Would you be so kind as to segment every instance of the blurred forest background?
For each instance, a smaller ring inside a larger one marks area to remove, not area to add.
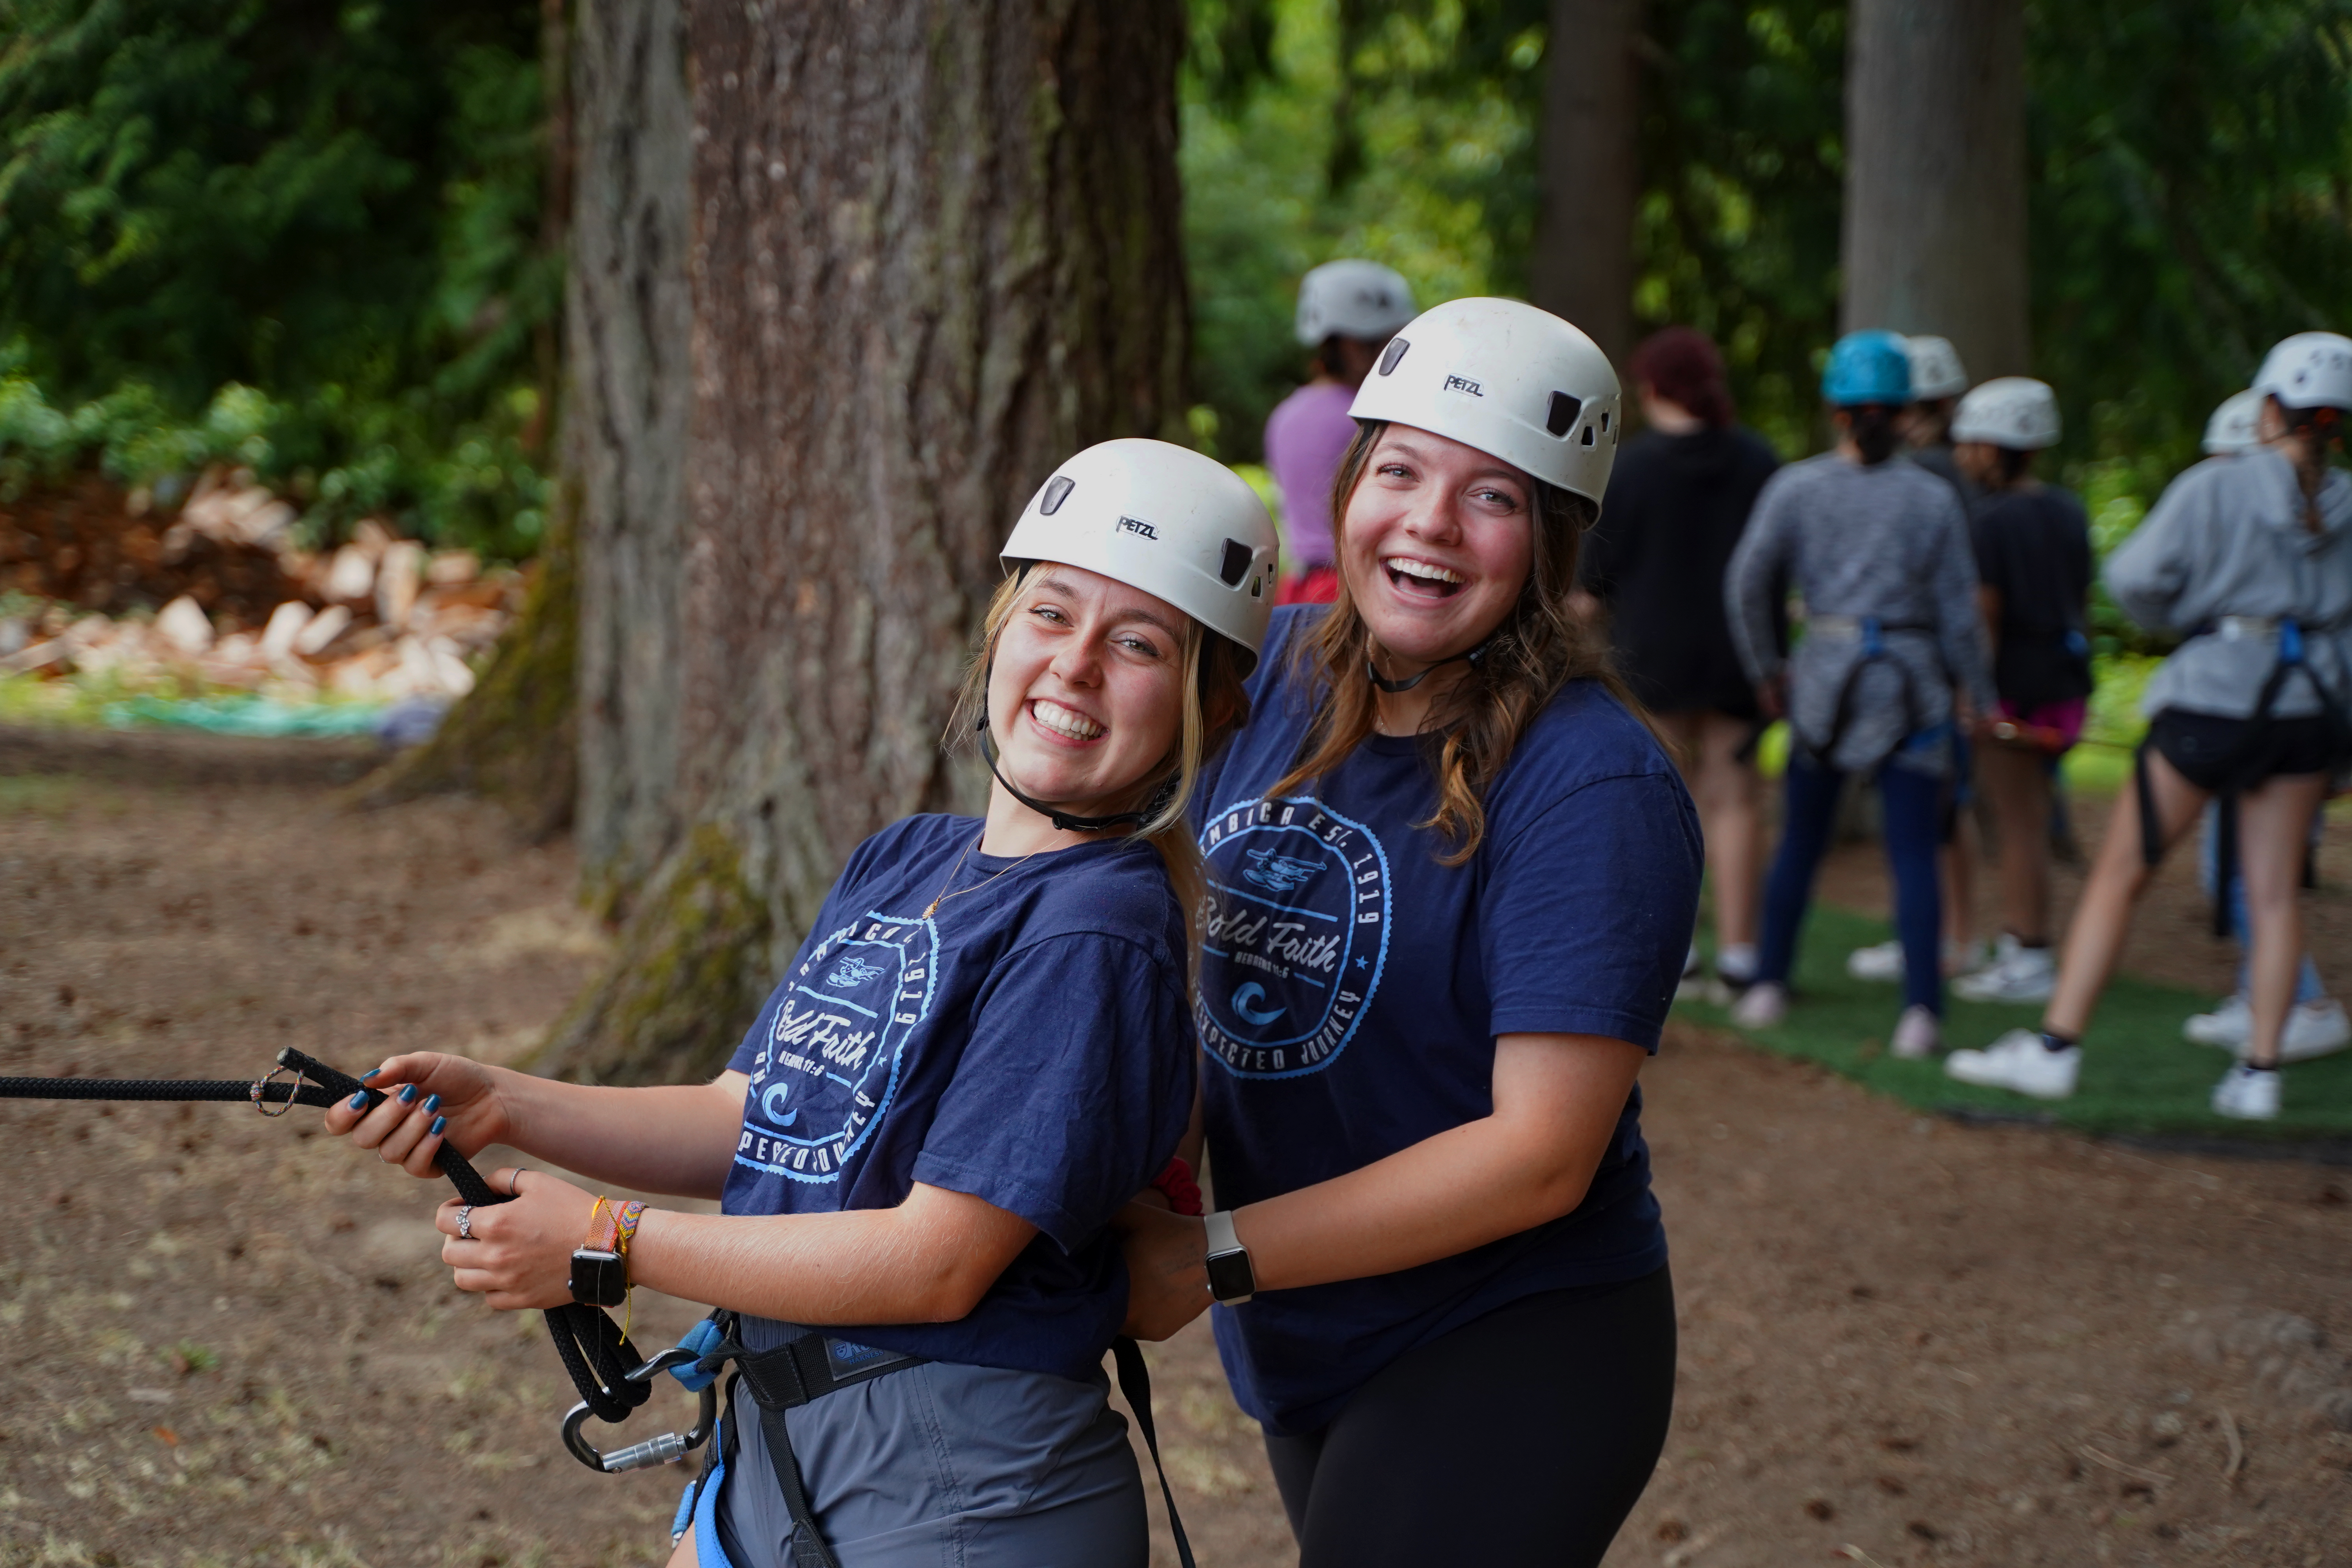
[[[546,173],[552,105],[541,88],[545,7],[532,0],[4,0],[0,11],[0,479],[9,486],[92,461],[126,484],[184,485],[206,460],[236,459],[299,507],[314,547],[374,513],[430,543],[525,558],[544,527],[562,303],[560,213]],[[2032,362],[2066,404],[2065,470],[2115,538],[2193,450],[2203,416],[2286,331],[2352,321],[2352,5],[2344,0],[2073,0],[2028,5]],[[1536,0],[1192,0],[1181,154],[1193,330],[1190,426],[1200,445],[1232,462],[1255,459],[1265,413],[1304,373],[1287,328],[1298,274],[1333,255],[1367,255],[1400,268],[1423,299],[1528,290],[1549,6]],[[1640,329],[1686,321],[1725,343],[1746,417],[1791,455],[1819,443],[1811,378],[1836,321],[1847,9],[1834,0],[1651,0],[1643,8],[1634,313]]]

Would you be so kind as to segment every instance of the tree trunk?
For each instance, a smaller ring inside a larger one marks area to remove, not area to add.
[[[1080,446],[1118,435],[1180,431],[1185,328],[1176,171],[1175,74],[1185,35],[1175,0],[870,0],[861,5],[716,5],[693,8],[693,401],[681,589],[665,620],[660,604],[598,600],[584,644],[663,636],[677,659],[667,854],[633,903],[614,970],[579,1004],[538,1065],[598,1081],[674,1081],[716,1071],[810,922],[847,852],[864,837],[910,811],[978,802],[978,789],[941,757],[940,735],[980,608],[1000,577],[994,554],[1010,523],[1053,464]]]
[[[1622,377],[1633,342],[1634,221],[1639,187],[1638,119],[1640,0],[1552,0],[1547,57],[1547,77],[1539,148],[1539,201],[1536,249],[1529,264],[1532,301],[1578,325],[1595,340]]]
[[[2023,9],[2021,0],[1853,0],[1847,82],[1846,191],[1843,231],[1843,327],[1943,335],[1953,342],[1973,381],[2029,371]]]
[[[579,0],[572,61],[577,175],[566,306],[570,397],[563,459],[580,491],[579,849],[588,886],[603,906],[614,910],[675,847],[681,608],[688,536],[686,479],[693,388],[691,362],[692,124],[683,10],[677,0]]]

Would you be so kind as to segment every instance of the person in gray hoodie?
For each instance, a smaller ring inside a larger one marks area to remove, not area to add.
[[[2228,464],[2202,463],[2177,478],[2132,538],[2108,559],[2105,578],[2115,601],[2139,624],[2188,638],[2151,679],[2142,705],[2151,723],[2136,762],[2135,787],[2119,799],[2074,921],[2042,1030],[2012,1030],[1987,1049],[1953,1052],[1946,1069],[1955,1079],[2057,1100],[2074,1092],[2083,1058],[2080,1043],[2126,935],[2131,910],[2153,868],[2216,795],[2237,795],[2243,880],[2252,924],[2252,1025],[2246,1058],[2227,1073],[2212,1096],[2216,1113],[2252,1121],[2276,1118],[2281,1107],[2280,1048],[2304,942],[2297,885],[2309,829],[2335,773],[2352,759],[2352,477],[2328,465],[2352,409],[2352,338],[2308,331],[2273,347],[2255,382],[2271,439],[2265,448]]]
[[[1851,332],[1832,349],[1822,386],[1840,438],[1835,450],[1781,469],[1767,483],[1725,580],[1734,641],[1768,715],[1786,714],[1792,731],[1781,842],[1767,880],[1758,981],[1734,1005],[1736,1023],[1767,1028],[1784,1016],[1797,942],[1847,773],[1873,774],[1884,802],[1886,847],[1896,884],[1896,927],[1905,950],[1905,1005],[1891,1042],[1897,1056],[1925,1058],[1940,1045],[1939,886],[1936,862],[1945,792],[1954,768],[1956,722],[1993,700],[1975,599],[1978,580],[1965,517],[1958,496],[1947,483],[1896,454],[1895,416],[1909,400],[1909,365],[1901,339],[1888,332]],[[1806,605],[1803,641],[1785,662],[1773,637],[1775,601],[1792,585]]]

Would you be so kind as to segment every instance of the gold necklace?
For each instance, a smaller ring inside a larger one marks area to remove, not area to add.
[[[940,892],[924,909],[921,919],[929,920],[944,901],[982,889],[1014,870],[1039,853],[1045,852],[1043,846],[971,887],[951,892],[948,890],[968,859],[971,853],[984,838],[984,831],[967,845],[943,883]]]

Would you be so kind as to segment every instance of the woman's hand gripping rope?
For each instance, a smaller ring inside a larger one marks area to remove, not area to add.
[[[499,1310],[551,1308],[571,1302],[572,1256],[590,1226],[597,1199],[591,1194],[546,1172],[509,1167],[490,1173],[493,1187],[516,1194],[513,1201],[490,1208],[471,1208],[454,1199],[441,1205],[434,1223],[446,1237],[441,1259],[453,1269],[453,1284],[460,1290],[484,1295],[488,1306]]]
[[[362,1077],[365,1083],[388,1096],[370,1110],[361,1096],[328,1109],[324,1124],[331,1135],[350,1137],[356,1147],[375,1150],[381,1159],[421,1178],[439,1177],[434,1156],[445,1140],[467,1155],[507,1138],[511,1126],[493,1069],[459,1057],[426,1052],[392,1057]]]

